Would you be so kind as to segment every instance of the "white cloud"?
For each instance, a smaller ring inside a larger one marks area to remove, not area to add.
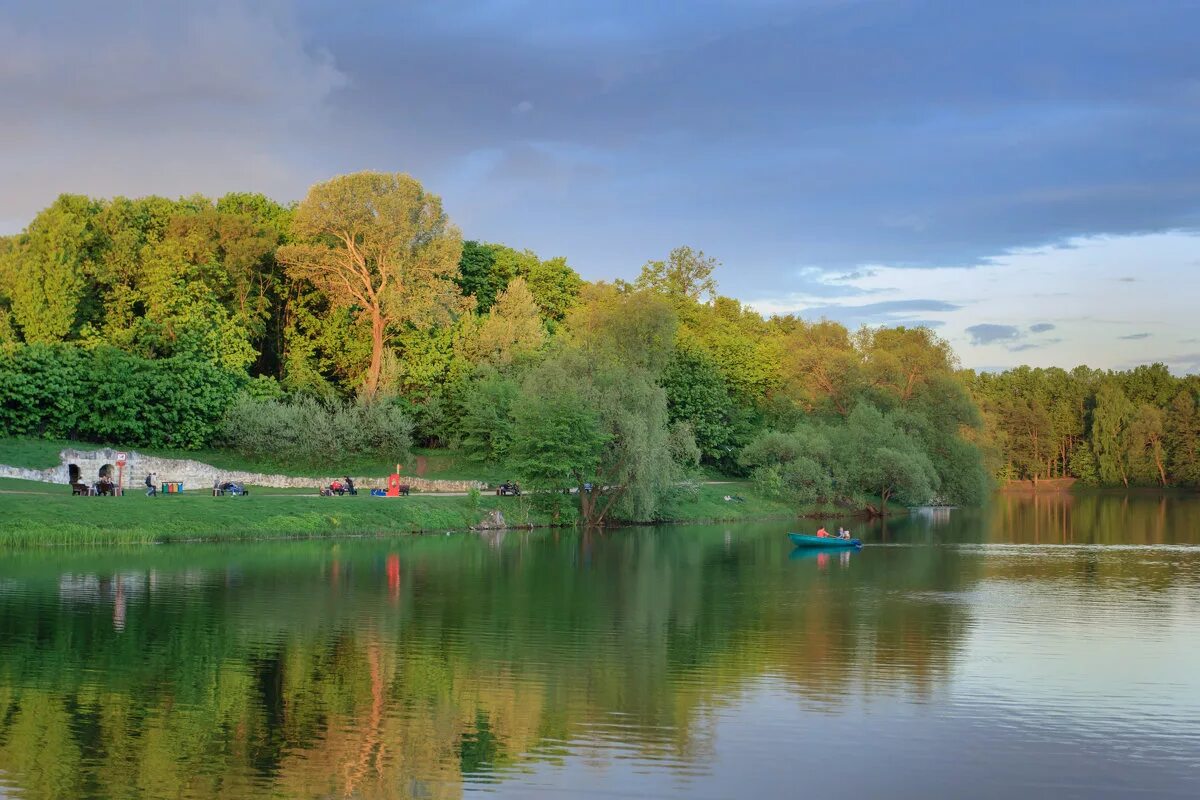
[[[846,283],[852,290],[837,298],[797,296],[752,301],[754,308],[777,313],[817,311],[830,317],[829,307],[856,308],[864,291],[883,304],[937,300],[947,303],[944,308],[931,307],[921,315],[941,323],[938,333],[951,341],[966,367],[995,367],[1026,363],[1038,366],[1071,366],[1082,363],[1105,369],[1160,359],[1177,369],[1194,362],[1193,352],[1174,353],[1164,342],[1186,342],[1196,331],[1196,309],[1200,301],[1200,282],[1193,277],[1200,248],[1200,235],[1182,231],[1141,235],[1080,237],[1055,246],[1018,250],[990,259],[981,266],[921,270],[874,265]],[[971,334],[981,325],[1010,326],[1016,331],[1055,331],[1053,340],[1024,334],[988,341]]]

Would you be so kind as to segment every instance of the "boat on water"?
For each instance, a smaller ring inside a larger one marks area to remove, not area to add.
[[[862,548],[862,541],[856,538],[844,539],[834,536],[820,537],[808,534],[789,532],[788,536],[796,547],[811,548]]]

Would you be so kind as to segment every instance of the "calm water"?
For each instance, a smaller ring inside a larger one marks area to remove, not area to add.
[[[990,508],[855,530],[872,544],[858,553],[817,556],[791,553],[782,525],[682,527],[594,534],[545,532],[93,551],[45,551],[0,557],[0,797],[451,798],[478,793],[504,797],[862,798],[1200,797],[1200,499],[1145,497],[1052,499],[999,498]]]

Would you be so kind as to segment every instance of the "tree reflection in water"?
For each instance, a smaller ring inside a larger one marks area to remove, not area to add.
[[[931,543],[1173,542],[1195,505],[1172,499],[1002,497],[988,509],[941,518],[916,516],[855,532],[874,545],[858,553],[792,554],[779,526],[514,533],[489,541],[470,535],[389,540],[15,555],[5,565],[0,596],[0,764],[24,796],[41,799],[97,796],[190,797],[459,797],[466,783],[495,780],[538,763],[559,764],[572,754],[639,759],[682,771],[700,769],[713,756],[713,711],[730,706],[763,679],[781,680],[808,708],[835,711],[850,699],[890,696],[926,703],[951,677],[972,619],[968,603],[954,601],[983,581],[1007,577],[967,548],[926,546]],[[1086,559],[1048,559],[1023,576],[1086,582]],[[1152,590],[1169,588],[1174,576],[1149,564],[1138,577]]]

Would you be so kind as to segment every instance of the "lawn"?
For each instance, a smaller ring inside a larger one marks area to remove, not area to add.
[[[501,509],[511,524],[542,523],[521,498],[416,495],[400,498],[379,498],[366,495],[335,497],[303,496],[283,490],[253,488],[247,497],[214,497],[205,492],[149,498],[140,492],[131,492],[122,497],[73,497],[66,486],[0,478],[0,546],[70,544],[160,543],[173,541],[376,535],[424,531],[463,530],[477,523],[492,507]]]
[[[569,506],[557,521],[535,510],[529,497],[421,495],[399,498],[380,498],[368,496],[320,497],[304,490],[252,487],[248,497],[213,497],[206,491],[151,498],[134,489],[122,497],[73,497],[66,485],[0,478],[0,548],[46,545],[96,545],[293,538],[323,538],[464,530],[479,523],[490,510],[500,509],[509,525],[573,524],[575,510]],[[662,504],[657,522],[746,521],[768,519],[795,519],[799,516],[846,516],[846,508],[798,508],[757,494],[749,482],[731,482],[678,487]]]

